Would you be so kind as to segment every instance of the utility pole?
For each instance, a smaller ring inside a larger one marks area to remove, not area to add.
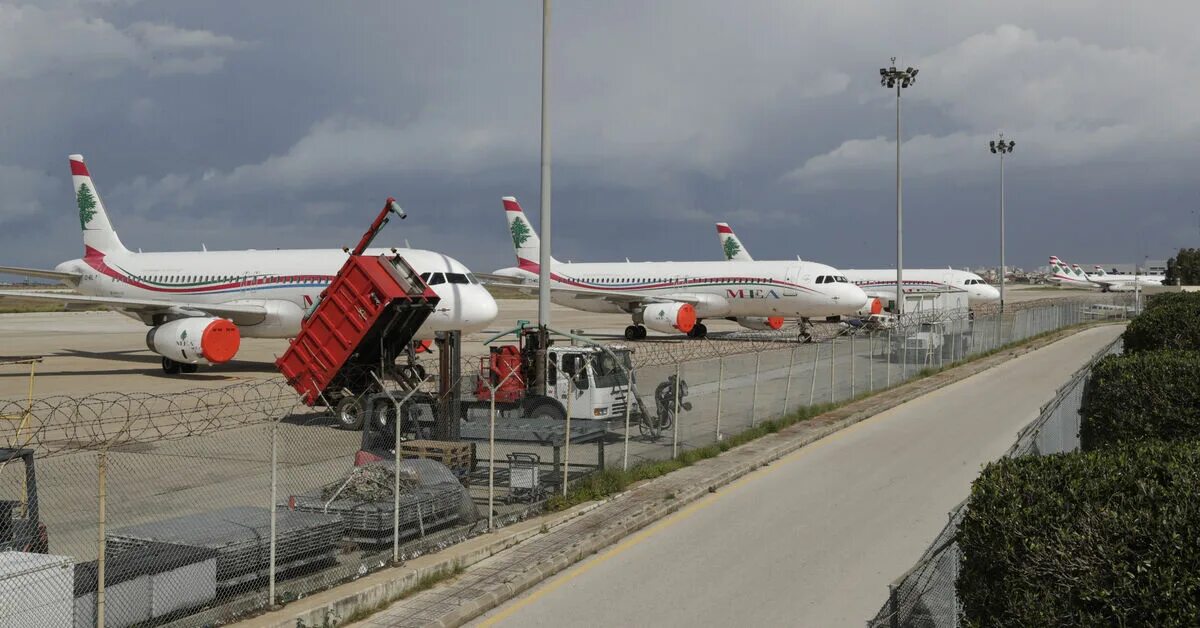
[[[896,57],[891,57],[892,66],[880,69],[880,85],[896,91],[896,225],[896,309],[897,321],[903,315],[904,303],[903,278],[902,192],[901,159],[901,90],[914,84],[918,70],[910,66],[902,70],[895,67]]]
[[[533,389],[539,394],[545,394],[547,371],[547,349],[549,342],[549,329],[551,322],[551,249],[552,233],[551,210],[551,138],[549,122],[549,52],[551,17],[551,0],[543,0],[541,66],[541,145],[540,220],[541,238],[539,250],[538,344],[534,368],[535,380]]]
[[[1000,312],[1002,317],[1005,306],[1005,273],[1006,269],[1005,254],[1005,181],[1004,158],[1006,154],[1012,153],[1016,143],[1012,139],[1004,140],[1004,133],[999,133],[999,140],[989,141],[990,152],[999,155],[1000,159],[1000,290]]]

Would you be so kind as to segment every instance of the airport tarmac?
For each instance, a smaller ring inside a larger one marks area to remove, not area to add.
[[[277,377],[273,360],[286,349],[286,340],[244,338],[237,358],[230,363],[202,368],[194,375],[168,376],[161,372],[160,358],[145,347],[146,325],[111,311],[0,314],[0,359],[16,356],[43,356],[43,362],[37,365],[34,396],[70,395],[77,396],[110,391],[167,393],[196,388],[218,388],[246,380]],[[598,340],[624,342],[623,330],[631,321],[624,314],[596,314],[573,310],[555,305],[552,309],[552,326],[563,331],[577,329]],[[463,356],[485,355],[484,339],[515,327],[518,320],[537,321],[537,301],[532,299],[500,299],[500,314],[488,330],[470,335],[464,340]],[[1014,304],[1048,298],[1086,299],[1100,293],[1039,287],[1013,287],[1008,290],[1008,301]],[[28,393],[28,366],[0,365],[0,400],[23,399]],[[713,337],[744,330],[734,322],[716,319],[705,321]],[[687,338],[651,333],[649,340],[687,342]]]

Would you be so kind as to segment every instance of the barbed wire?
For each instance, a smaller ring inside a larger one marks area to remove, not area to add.
[[[302,404],[294,390],[281,379],[263,379],[210,389],[194,389],[182,392],[159,394],[143,392],[129,393],[107,392],[78,397],[63,395],[28,400],[0,401],[0,416],[10,419],[0,425],[0,437],[11,447],[34,449],[38,457],[141,443],[151,443],[203,435],[235,427],[270,422],[300,411],[312,412]]]

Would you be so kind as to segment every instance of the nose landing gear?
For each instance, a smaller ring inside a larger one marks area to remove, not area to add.
[[[625,328],[624,335],[625,339],[630,341],[639,340],[646,338],[647,334],[646,328],[641,325],[630,325]]]

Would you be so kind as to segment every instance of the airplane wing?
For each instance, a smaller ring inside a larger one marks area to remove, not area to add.
[[[266,317],[266,309],[259,305],[245,304],[208,304],[113,297],[105,297],[49,292],[0,291],[0,299],[18,299],[47,301],[70,304],[102,305],[117,309],[148,315],[163,313],[190,316],[204,314],[231,319],[235,324],[247,326],[261,323]]]
[[[8,274],[57,280],[70,282],[74,284],[78,281],[81,275],[77,273],[17,267],[0,266],[0,274]]]

